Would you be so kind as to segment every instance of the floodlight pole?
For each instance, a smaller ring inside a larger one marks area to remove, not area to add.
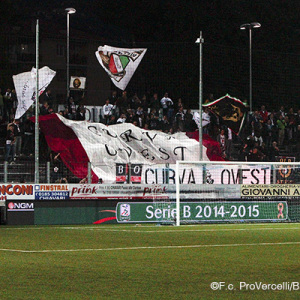
[[[69,15],[72,14],[76,13],[76,9],[72,8],[66,8],[65,10],[67,14],[67,53],[66,70],[67,68],[66,72],[67,86],[66,85],[67,91],[67,100],[69,97],[69,68],[70,50],[69,44],[70,34],[70,26]]]
[[[251,114],[253,110],[252,103],[252,29],[261,27],[261,24],[257,22],[254,22],[252,23],[243,24],[240,26],[240,30],[244,30],[248,29],[249,31],[249,98],[250,112]]]
[[[35,106],[35,176],[34,180],[35,184],[39,184],[39,20],[37,20],[36,27],[36,85]]]
[[[199,151],[200,149],[199,155],[200,157],[199,158],[201,162],[203,159],[203,147],[202,143],[203,139],[202,128],[202,108],[203,98],[202,100],[203,95],[203,91],[202,72],[202,44],[204,43],[204,39],[202,37],[202,31],[200,31],[200,36],[196,41],[195,43],[199,43]]]

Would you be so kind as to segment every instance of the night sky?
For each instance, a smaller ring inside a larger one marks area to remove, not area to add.
[[[4,25],[14,23],[22,24],[28,17],[34,17],[37,13],[44,14],[50,14],[68,7],[75,7],[77,12],[72,21],[72,26],[83,27],[91,23],[95,28],[103,23],[120,27],[133,36],[136,42],[169,41],[194,41],[201,29],[207,42],[216,42],[226,45],[240,46],[247,42],[239,28],[241,24],[249,22],[259,22],[263,25],[256,34],[256,47],[263,49],[270,49],[282,51],[295,52],[299,51],[299,12],[300,4],[298,0],[278,1],[221,0],[217,1],[212,0],[208,1],[204,0],[200,1],[185,0],[159,1],[155,0],[149,1],[119,1],[95,0],[75,1],[45,0],[41,1],[31,0],[22,1],[14,0],[1,0],[1,21]]]
[[[145,43],[194,43],[201,29],[206,44],[211,45],[218,45],[238,48],[247,50],[249,46],[249,40],[246,32],[239,29],[241,24],[252,22],[259,22],[262,26],[253,33],[253,48],[257,51],[273,51],[284,54],[293,55],[299,55],[300,46],[299,37],[300,32],[299,23],[299,12],[300,4],[299,0],[272,0],[268,1],[230,0],[214,1],[200,0],[196,1],[188,0],[145,1],[93,0],[78,1],[44,0],[40,1],[32,0],[1,0],[1,16],[0,21],[2,25],[0,29],[2,37],[9,32],[11,24],[21,26],[29,20],[47,18],[55,24],[60,22],[65,25],[64,8],[73,6],[78,11],[72,17],[72,29],[86,30],[94,34],[96,40],[98,35],[105,27],[107,32],[116,32],[115,36],[123,37],[137,47],[141,46]],[[291,73],[287,76],[292,78],[295,74],[299,74],[299,57],[288,68]],[[267,73],[280,72],[282,65],[278,65],[278,70],[269,69]],[[272,78],[272,80],[285,84],[283,79]],[[296,88],[290,92],[292,96],[300,90]],[[268,87],[271,91],[274,87]]]

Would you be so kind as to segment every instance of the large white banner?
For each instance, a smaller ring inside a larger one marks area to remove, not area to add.
[[[263,165],[260,164],[256,166],[250,165],[246,165],[246,161],[242,166],[234,165],[226,165],[221,163],[217,166],[206,164],[208,165],[190,164],[181,164],[179,170],[179,180],[181,184],[209,184],[213,185],[217,184],[222,185],[251,184],[271,184],[271,166]],[[142,166],[141,181],[144,184],[168,184],[175,185],[176,169],[174,164],[167,165]]]
[[[123,163],[141,164],[174,163],[178,160],[197,160],[199,156],[199,144],[196,140],[188,138],[184,133],[179,133],[170,135],[157,131],[144,130],[129,123],[112,125],[108,127],[100,123],[78,122],[66,119],[58,114],[61,121],[73,130],[79,140],[92,164],[92,168],[96,175],[105,182],[114,182],[116,178],[116,168],[111,168],[117,164]],[[204,160],[209,160],[206,156],[204,150]]]
[[[36,98],[36,69],[32,68],[31,72],[26,72],[18,74],[13,76],[13,80],[17,96],[18,102],[17,111],[16,109],[15,119],[19,119],[30,107],[34,102]],[[56,72],[50,69],[49,67],[45,66],[39,70],[39,96],[43,93],[54,77]]]
[[[125,89],[142,59],[148,49],[142,48],[135,49],[119,48],[113,47],[105,45],[106,46],[99,46],[97,52],[95,52],[97,58],[99,62],[103,68],[108,74],[112,81],[116,86],[122,90],[126,90]]]

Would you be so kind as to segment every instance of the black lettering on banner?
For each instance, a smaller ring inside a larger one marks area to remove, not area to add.
[[[95,126],[90,125],[89,127],[88,125],[88,130],[89,130],[93,133],[99,136],[101,136],[103,135],[99,132]]]
[[[130,181],[133,183],[141,183],[142,164],[131,164],[130,169],[131,167],[130,171],[131,170],[130,172],[131,176]]]
[[[167,160],[171,157],[170,156],[166,151],[164,148],[159,148],[159,150],[162,154],[166,155],[166,158],[165,158],[161,156],[159,157],[162,159]]]
[[[194,173],[193,169],[191,169],[189,175],[188,184],[192,183],[190,184],[196,184]]]
[[[154,134],[153,137],[151,137],[149,132],[144,132],[141,134],[145,134],[151,141],[152,143],[153,141],[157,135],[158,134]]]
[[[142,154],[144,158],[153,160],[156,158],[153,156],[150,157],[148,150],[149,149],[144,149],[141,151],[141,155]]]
[[[181,149],[181,156],[180,160],[184,160],[184,149],[186,149],[186,147],[180,146],[176,147],[175,147],[173,151],[174,155],[178,156],[176,155],[178,155],[176,152],[177,149]]]
[[[116,183],[123,183],[127,182],[128,178],[128,165],[126,164],[118,164],[117,162],[116,167]]]
[[[232,179],[233,183],[235,184],[239,183],[239,179],[241,175],[242,177],[243,179],[243,170],[241,170],[241,174],[240,173],[237,169],[237,175],[235,178],[234,171],[235,170],[231,169]],[[229,180],[230,182],[230,179]]]
[[[169,183],[171,183],[171,180],[174,185],[175,183],[175,171],[172,169],[168,169],[169,177]]]
[[[148,172],[152,173],[153,175],[154,173],[153,169],[149,168],[147,170],[146,168],[145,175],[145,183],[148,184],[155,184],[155,182],[154,181],[150,182],[148,182]]]
[[[243,184],[245,178],[246,180],[247,178],[247,176],[244,176],[244,172],[248,172],[251,170],[249,169],[241,169],[241,174],[242,172],[241,176],[242,180],[241,181]],[[240,183],[238,182],[238,181],[234,183],[236,184]]]
[[[222,169],[221,176],[221,184],[230,184],[230,171],[228,169],[224,169],[223,171]],[[227,182],[228,183],[224,182],[224,174],[227,173]]]
[[[127,142],[131,142],[132,140],[141,141],[143,140],[136,137],[137,136],[132,135],[132,130],[130,129],[120,134],[120,137]]]
[[[108,145],[106,144],[105,143],[105,148],[107,153],[111,156],[116,156],[117,155],[117,151],[115,149],[111,149],[115,152],[111,152],[109,149]]]
[[[251,179],[251,184],[259,184],[259,177],[258,179],[255,175],[255,173],[259,174],[261,172],[257,169],[252,169],[251,172],[252,177],[257,180],[255,181],[257,182],[253,182]]]
[[[104,128],[101,130],[111,137],[116,138],[118,137],[117,134],[114,135],[107,129]]]
[[[124,148],[120,150],[124,150],[128,155],[128,157],[131,157],[131,155],[133,151],[130,147],[128,147],[126,148],[128,149]]]

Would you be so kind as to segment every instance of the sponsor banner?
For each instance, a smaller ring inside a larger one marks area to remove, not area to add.
[[[12,201],[7,203],[7,211],[13,212],[26,211],[34,211],[34,202],[30,202],[26,201],[27,202],[14,201],[16,202]]]
[[[4,184],[0,185],[0,196],[1,200],[19,200],[24,199],[29,200],[34,199],[34,185],[20,184]]]
[[[297,197],[297,199],[300,195],[300,184],[272,184],[270,185],[241,185],[241,197],[244,198],[262,198],[277,197],[286,198]]]
[[[176,185],[145,185],[141,184],[137,185],[108,185],[102,184],[70,184],[70,199],[149,199],[153,200],[158,199],[173,199],[175,202],[176,196]],[[180,195],[181,199],[229,199],[240,198],[240,189],[238,185],[227,186],[221,185],[208,185],[202,186],[196,189],[194,185],[184,184],[180,186]]]
[[[64,200],[69,199],[69,185],[67,184],[45,184],[41,185],[35,185],[35,199],[38,200]]]
[[[156,185],[151,186],[147,185],[122,185],[88,184],[70,184],[70,199],[168,199],[169,197],[166,186]]]
[[[241,168],[237,165],[223,165],[219,166],[207,165],[204,166],[192,164],[188,164],[184,165],[180,165],[179,173],[180,184],[225,184],[229,185],[238,184],[271,184],[271,166],[257,165],[259,166],[249,166],[245,165]],[[170,164],[168,168],[164,165],[147,166],[143,166],[142,173],[142,184],[175,184],[175,164]]]
[[[265,202],[252,202],[186,202],[180,203],[180,220],[183,222],[189,222],[232,221],[243,221],[247,220],[252,221],[280,221],[288,219],[288,209],[287,202],[283,201]],[[118,203],[116,209],[117,222],[122,223],[135,222],[175,222],[177,217],[176,203],[167,201],[154,203],[148,202],[132,202]]]

